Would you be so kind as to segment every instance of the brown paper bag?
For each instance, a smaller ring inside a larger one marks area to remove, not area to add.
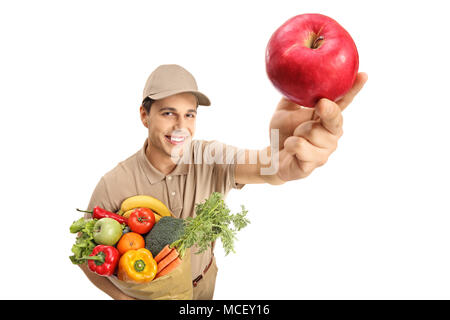
[[[117,276],[112,276],[108,277],[113,284],[123,292],[129,296],[139,299],[146,300],[193,300],[193,288],[191,270],[191,257],[190,250],[187,249],[180,265],[168,274],[159,278],[153,280],[147,283],[138,283],[126,282],[118,279]]]

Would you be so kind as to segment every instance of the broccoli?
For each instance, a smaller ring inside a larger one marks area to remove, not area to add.
[[[158,223],[156,223],[149,233],[145,237],[145,247],[151,252],[154,257],[167,245],[172,243],[177,240],[183,235],[184,231],[184,220],[176,218],[169,216],[165,216],[160,219]]]

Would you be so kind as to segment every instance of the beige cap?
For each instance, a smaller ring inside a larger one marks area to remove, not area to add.
[[[189,92],[196,96],[199,105],[210,106],[210,101],[208,97],[202,93],[198,91],[197,83],[192,74],[182,67],[175,64],[168,64],[164,65],[161,65],[153,71],[147,80],[143,93],[143,97],[144,101],[148,96],[152,99],[157,100],[176,94],[185,92]]]

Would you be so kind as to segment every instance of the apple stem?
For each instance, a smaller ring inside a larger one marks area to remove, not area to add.
[[[317,37],[314,41],[312,45],[312,49],[317,49],[318,47],[318,42],[324,40],[324,37],[322,36],[318,36],[320,37]]]

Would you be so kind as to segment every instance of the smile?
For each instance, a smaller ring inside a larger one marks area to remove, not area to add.
[[[166,135],[165,138],[168,142],[174,145],[178,145],[184,143],[186,137],[182,136],[170,136]]]

